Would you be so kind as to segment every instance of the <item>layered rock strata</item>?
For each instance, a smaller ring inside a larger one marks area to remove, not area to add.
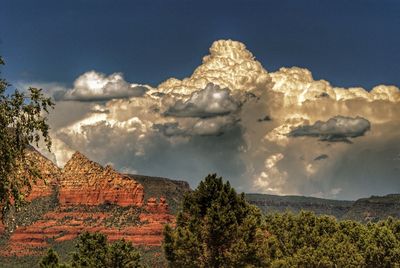
[[[84,231],[105,233],[110,241],[123,238],[138,245],[153,246],[160,247],[163,237],[162,233],[164,224],[175,222],[175,217],[169,213],[168,204],[164,197],[150,197],[144,205],[144,187],[131,177],[117,172],[109,166],[103,167],[99,164],[92,161],[79,152],[75,153],[62,170],[35,150],[28,152],[29,159],[36,163],[36,167],[42,176],[42,180],[38,179],[27,196],[27,200],[31,201],[25,209],[24,217],[30,217],[28,211],[36,211],[39,203],[42,208],[47,207],[42,215],[35,215],[18,225],[8,233],[4,225],[0,223],[0,235],[8,240],[0,246],[0,256],[16,256],[39,255],[43,254],[47,248],[55,244],[74,239]],[[49,202],[59,202],[54,206],[42,206],[42,201]],[[54,200],[46,197],[55,196]]]
[[[37,198],[49,196],[53,194],[53,189],[58,183],[61,174],[61,170],[51,161],[45,157],[33,148],[29,148],[26,152],[26,159],[30,165],[32,169],[41,176],[38,178],[27,172],[22,171],[22,176],[27,176],[31,183],[31,189],[25,189],[26,193],[26,200],[31,201]]]
[[[87,205],[116,204],[122,206],[128,206],[132,205],[139,206],[143,205],[144,191],[142,185],[125,175],[119,173],[109,166],[104,167],[90,160],[80,153],[76,152],[63,168],[59,188],[59,200],[61,205]]]

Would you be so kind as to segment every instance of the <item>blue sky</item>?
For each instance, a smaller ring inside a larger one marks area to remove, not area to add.
[[[208,53],[208,48],[214,40],[231,38],[245,43],[267,70],[273,71],[283,66],[299,66],[309,68],[317,79],[323,78],[338,86],[362,86],[368,89],[380,83],[400,85],[400,1],[391,0],[363,1],[359,0],[347,1],[342,0],[330,1],[319,0],[301,1],[193,1],[189,0],[175,1],[168,0],[124,1],[82,0],[69,1],[39,0],[35,1],[3,0],[0,6],[0,52],[8,64],[2,71],[4,76],[11,81],[57,82],[69,85],[82,73],[93,69],[105,73],[122,72],[128,81],[155,85],[170,77],[186,78],[201,62],[201,58]]]
[[[52,153],[47,156],[62,167],[76,149],[100,164],[110,164],[120,171],[188,180],[193,188],[206,174],[215,172],[227,179],[240,191],[282,194],[295,194],[347,199],[400,192],[398,176],[400,165],[400,90],[396,87],[378,87],[369,93],[359,89],[341,90],[315,80],[324,79],[336,87],[363,87],[368,90],[379,84],[400,86],[400,0],[280,0],[272,1],[250,0],[211,1],[175,0],[108,0],[2,0],[0,6],[0,53],[7,62],[0,75],[17,86],[43,86],[52,97],[58,96],[56,107],[48,117],[53,144]],[[213,42],[220,39],[231,39],[244,43],[257,59],[251,59],[241,43],[225,41]],[[290,134],[296,129],[314,131],[295,137]],[[333,129],[330,137],[318,128],[321,124]],[[184,81],[172,80],[157,87],[159,83],[171,77],[188,78]],[[309,71],[297,68],[277,69],[292,66],[305,67],[313,73],[314,80],[309,79]],[[213,43],[211,56],[202,66],[202,58],[208,54]],[[155,88],[137,87],[131,83],[149,84]],[[259,67],[258,60],[270,73]],[[196,75],[189,77],[199,65]],[[259,120],[267,117],[272,120]]]

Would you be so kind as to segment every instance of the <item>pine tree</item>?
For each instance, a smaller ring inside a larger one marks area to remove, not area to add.
[[[64,264],[60,264],[59,262],[59,258],[56,252],[51,248],[47,251],[47,253],[41,260],[39,264],[40,267],[43,268],[67,268],[68,266]]]
[[[164,250],[167,261],[171,267],[261,267],[267,264],[267,234],[261,213],[257,208],[247,203],[243,194],[238,195],[228,182],[223,183],[222,178],[214,174],[208,176],[201,182],[196,190],[185,196],[181,210],[177,217],[176,227],[166,226],[164,233]]]
[[[76,246],[76,252],[73,253],[72,258],[72,267],[107,267],[107,250],[108,252],[107,243],[107,237],[100,233],[93,233],[85,232],[79,236]]]
[[[101,268],[105,267],[122,268],[138,268],[142,267],[141,262],[141,256],[139,252],[131,243],[124,240],[119,240],[113,243],[108,243],[107,238],[104,234],[98,233],[91,233],[85,232],[79,236],[76,246],[76,252],[73,253],[72,258],[72,267],[84,267]]]
[[[123,239],[115,242],[110,245],[109,244],[108,263],[109,267],[139,268],[142,267],[140,263],[141,263],[141,255],[131,243],[127,242]]]

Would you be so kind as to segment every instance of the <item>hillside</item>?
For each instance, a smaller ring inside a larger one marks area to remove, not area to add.
[[[264,213],[283,212],[287,210],[294,212],[298,212],[302,210],[306,210],[315,212],[317,214],[325,214],[332,215],[338,218],[342,218],[353,205],[353,201],[346,201],[325,199],[312,197],[298,196],[283,196],[264,194],[246,194],[246,197],[249,202],[259,207]]]
[[[113,241],[122,238],[142,247],[144,251],[153,254],[158,254],[153,249],[159,249],[162,239],[162,232],[165,224],[175,222],[175,216],[170,212],[167,198],[172,201],[174,194],[178,199],[188,189],[188,185],[183,182],[176,182],[166,179],[146,177],[142,176],[137,181],[134,174],[129,176],[120,173],[109,166],[104,167],[90,160],[77,151],[61,170],[35,150],[28,151],[28,157],[33,158],[46,181],[33,185],[32,190],[27,197],[28,203],[18,212],[14,211],[8,215],[5,225],[0,224],[0,267],[11,267],[18,262],[18,267],[31,267],[48,247],[55,247],[66,253],[65,247],[70,247],[76,237],[84,231],[101,232],[107,235],[109,240]],[[163,186],[159,191],[154,187],[155,183]],[[156,260],[153,255],[150,259]],[[177,199],[173,205],[176,207]]]
[[[400,194],[391,194],[384,196],[372,196],[368,198],[364,198],[354,201],[347,201],[326,199],[300,196],[283,196],[264,194],[246,194],[246,197],[249,202],[259,207],[264,213],[283,212],[287,210],[297,213],[302,210],[312,211],[318,214],[332,215],[341,220],[349,219],[363,222],[383,220],[390,216],[396,218],[400,218]]]
[[[343,215],[342,219],[350,219],[360,221],[377,221],[381,219],[384,219],[390,216],[396,218],[400,218],[400,194],[391,194],[384,196],[372,196],[368,198],[363,198],[355,201],[348,211]]]
[[[154,177],[134,174],[126,174],[130,177],[134,179],[142,185],[145,189],[144,194],[144,198],[147,199],[151,197],[165,197],[169,206],[171,213],[175,214],[178,208],[180,203],[187,192],[191,191],[189,184],[185,181],[174,180],[166,178],[158,177]]]

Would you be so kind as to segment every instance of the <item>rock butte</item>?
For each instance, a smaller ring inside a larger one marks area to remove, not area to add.
[[[61,205],[98,205],[107,203],[110,204],[116,204],[122,206],[128,206],[132,205],[139,206],[143,205],[144,191],[143,186],[138,183],[134,180],[117,172],[109,166],[104,167],[90,160],[80,153],[76,152],[63,168],[60,182],[59,193],[59,201]]]
[[[8,232],[4,225],[0,223],[0,237],[8,234],[9,237],[5,244],[0,247],[0,256],[13,256],[40,255],[53,244],[74,239],[84,231],[105,233],[109,240],[113,241],[123,238],[138,245],[151,246],[160,246],[162,241],[162,234],[163,226],[167,223],[174,223],[175,217],[169,213],[168,205],[166,199],[153,197],[144,202],[144,189],[142,185],[131,178],[116,171],[109,166],[104,167],[90,160],[81,153],[76,152],[62,170],[35,150],[27,152],[28,158],[34,160],[44,179],[33,185],[31,192],[26,198],[29,202],[44,197],[55,196],[59,203],[56,208],[48,211],[28,224],[18,226],[12,232]],[[122,210],[117,214],[118,209]]]
[[[61,171],[53,162],[46,158],[38,152],[33,149],[28,151],[27,152],[27,158],[35,164],[35,168],[39,170],[41,174],[41,179],[35,181],[37,183],[33,183],[34,178],[30,177],[30,179],[32,184],[32,188],[30,192],[26,197],[26,201],[31,201],[37,198],[49,196],[53,194],[53,187],[55,187],[60,179]]]

